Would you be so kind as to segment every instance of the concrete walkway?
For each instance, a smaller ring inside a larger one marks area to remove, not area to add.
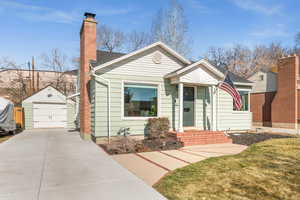
[[[253,126],[252,129],[253,131],[258,132],[263,132],[274,133],[291,134],[296,134],[300,135],[300,130],[298,129],[289,129],[281,128],[265,127]]]
[[[125,199],[136,200],[156,200],[165,199],[159,193],[121,166],[96,145],[91,142],[82,141],[77,132],[69,132],[65,130],[35,130],[31,131],[26,131],[16,136],[5,142],[0,144],[0,152],[1,156],[0,165],[0,200],[92,200],[96,199],[115,200]]]
[[[228,143],[226,144],[220,144],[204,145],[185,147],[179,150],[176,150],[149,152],[134,154],[130,154],[116,155],[112,156],[114,159],[133,173],[145,181],[149,185],[153,185],[167,173],[171,171],[202,160],[212,157],[237,154],[246,149],[247,146]]]

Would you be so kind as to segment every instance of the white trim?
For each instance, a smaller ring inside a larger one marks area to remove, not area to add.
[[[186,67],[182,68],[182,69],[172,73],[165,76],[165,78],[170,78],[175,76],[179,76],[183,74],[185,72],[193,68],[197,66],[202,67],[200,66],[201,64],[207,68],[216,75],[220,77],[220,78],[224,78],[225,77],[223,73],[218,70],[206,60],[204,59],[202,59]]]
[[[191,64],[191,62],[175,51],[173,50],[169,47],[163,43],[159,41],[159,42],[154,43],[150,45],[135,51],[131,53],[125,55],[113,60],[97,66],[94,69],[95,72],[99,70],[109,66],[113,64],[121,61],[143,52],[154,47],[160,46],[162,48],[185,64]]]
[[[237,87],[237,91],[243,91],[248,92],[248,110],[244,111],[234,110],[232,110],[232,114],[244,114],[251,113],[250,110],[250,100],[249,102],[250,97],[250,93],[251,89],[250,90],[248,89],[238,89]]]
[[[80,96],[80,92],[73,94],[67,97],[67,99],[75,97]]]
[[[106,82],[107,88],[107,92],[108,108],[108,112],[107,110],[108,118],[108,140],[110,143],[111,129],[111,99],[110,84],[110,80],[104,78],[98,75],[97,76],[94,70],[91,70],[91,75],[100,79],[105,82]],[[96,78],[95,81],[98,81]],[[96,91],[96,88],[95,89]]]
[[[249,111],[234,111],[233,109],[232,114],[247,114],[251,112]]]
[[[184,87],[183,83],[179,83],[178,86],[178,90],[179,106],[179,112],[178,127],[178,132],[182,132],[184,131],[183,126],[183,91]]]
[[[211,120],[211,130],[214,130],[214,95],[213,86],[210,86],[209,89],[210,93],[210,97],[211,111],[210,115],[211,117],[210,122]]]
[[[197,118],[196,120],[197,116],[196,114],[196,110],[197,102],[196,104],[197,94],[197,86],[194,86],[194,126],[197,127]]]
[[[212,96],[211,94],[212,98],[212,130],[215,131],[217,130],[217,120],[216,116],[217,112],[216,106],[217,102],[216,96],[217,96],[216,86],[211,86],[212,90]]]
[[[247,88],[237,88],[239,87],[235,88],[239,91],[246,91],[251,92],[251,91],[250,87],[249,89]]]
[[[248,86],[252,86],[256,83],[251,82],[253,83],[247,83],[237,82],[233,82],[235,86],[236,85]]]
[[[220,91],[219,87],[216,87],[217,91],[217,95],[216,96],[217,100],[217,104],[216,107],[217,105],[216,112],[216,130],[219,130],[219,112],[220,98],[219,89]]]
[[[130,120],[146,120],[150,118],[157,118],[161,116],[161,83],[157,82],[136,81],[126,80],[122,80],[121,87],[121,120],[125,120],[123,121]],[[125,84],[129,84],[131,83],[135,84],[148,85],[153,85],[157,86],[157,116],[145,117],[137,117],[139,116],[133,117],[128,117],[124,116],[124,86]]]
[[[196,102],[197,88],[197,86],[193,85],[187,85],[183,84],[183,98],[184,96],[184,87],[187,87],[194,88],[194,126],[192,126],[197,128],[196,112],[196,104],[197,106]],[[184,128],[187,127],[183,125],[183,129]],[[184,118],[183,116],[183,120],[184,122]],[[184,99],[183,102],[184,104]],[[184,105],[183,108],[184,110]],[[183,124],[183,122],[181,123]]]

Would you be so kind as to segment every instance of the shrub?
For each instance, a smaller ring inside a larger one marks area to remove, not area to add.
[[[148,131],[148,137],[151,139],[158,139],[166,137],[167,132],[168,134],[169,128],[169,119],[165,117],[160,117],[162,118],[149,118],[148,121],[147,125]]]

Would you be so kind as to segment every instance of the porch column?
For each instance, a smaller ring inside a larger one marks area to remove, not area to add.
[[[216,86],[211,85],[213,86],[210,87],[211,91],[211,102],[210,100],[211,104],[211,126],[213,131],[216,131],[217,129],[217,117],[216,119],[217,111],[216,113],[217,109],[216,104],[217,104],[216,91],[217,93],[216,88]]]
[[[179,112],[178,127],[178,132],[183,132],[183,83],[179,83],[178,87],[178,91],[179,107]]]

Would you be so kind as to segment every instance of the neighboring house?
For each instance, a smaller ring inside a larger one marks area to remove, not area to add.
[[[271,115],[271,109],[272,111],[271,105],[277,90],[277,73],[270,71],[259,71],[254,74],[247,79],[255,83],[251,92],[251,110],[253,117],[253,125],[256,126],[272,126],[271,121],[272,116]]]
[[[298,83],[299,77],[299,60],[298,56],[295,55],[291,56],[285,57],[279,60],[276,72],[266,72],[260,71],[251,76],[249,80],[255,83],[251,92],[251,111],[253,114],[253,126],[268,126],[280,128],[298,128],[298,121],[300,118],[300,113],[298,109],[300,109],[300,105],[298,106],[300,99],[298,97],[300,94],[299,90],[300,88]]]
[[[26,99],[22,102],[22,106],[24,109],[25,125],[25,129],[40,128],[74,128],[75,126],[74,122],[76,114],[75,113],[75,102],[69,99],[67,100],[66,96],[55,88],[51,86],[47,86]]]
[[[224,72],[210,64],[207,60],[203,59],[193,63],[162,43],[158,42],[128,54],[113,54],[109,58],[100,55],[96,48],[96,23],[94,14],[86,13],[80,33],[81,40],[80,57],[81,61],[80,74],[80,130],[82,138],[91,138],[95,140],[100,137],[117,135],[122,128],[130,128],[130,134],[145,135],[147,119],[153,117],[165,117],[169,119],[172,130],[182,132],[186,129],[215,130],[246,130],[251,128],[252,116],[250,109],[249,93],[252,87],[252,83],[233,74],[229,75],[242,96],[244,108],[240,111],[234,110],[232,97],[227,93],[217,88],[217,84],[224,79]]]
[[[61,72],[42,70],[34,70],[34,74],[32,70],[18,69],[2,69],[0,72],[0,96],[11,100],[15,102],[19,101],[18,97],[19,98],[28,96],[28,92],[29,88],[33,88],[34,86],[34,91],[38,91],[51,83],[55,86],[59,79],[60,81],[60,86],[64,86],[62,88],[66,94],[74,93],[77,77],[77,70],[68,71],[63,73]],[[63,79],[63,83],[60,79]],[[34,79],[34,84],[32,83]]]

